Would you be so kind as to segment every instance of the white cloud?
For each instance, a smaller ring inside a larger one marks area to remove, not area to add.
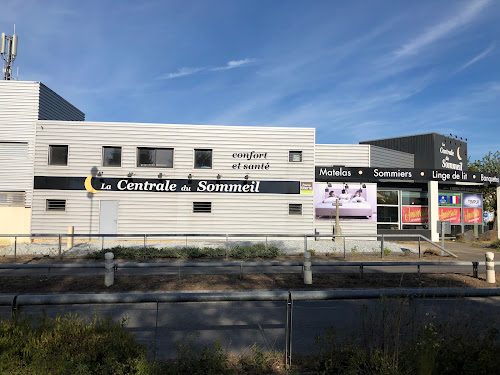
[[[234,60],[228,61],[226,65],[221,67],[216,67],[209,70],[216,71],[227,70],[239,67],[250,64],[256,61],[255,59],[247,58],[240,60]]]
[[[241,60],[232,60],[227,62],[225,66],[211,68],[205,67],[196,67],[198,68],[190,67],[185,67],[179,68],[177,72],[167,73],[156,78],[159,79],[172,79],[190,75],[198,73],[202,71],[221,71],[228,70],[244,66],[252,63],[256,61],[256,59],[246,58]]]
[[[478,55],[463,65],[457,70],[457,73],[476,63],[484,58],[489,54],[492,52],[495,47],[496,46],[492,45]]]
[[[160,76],[156,79],[172,79],[190,75],[197,73],[205,69],[206,68],[201,68],[181,67],[183,68],[179,68],[177,72],[169,73]]]
[[[492,0],[478,0],[473,2],[466,1],[467,5],[456,14],[434,26],[404,45],[393,54],[397,57],[402,57],[414,55],[424,48],[440,39],[444,38],[459,28],[464,26],[473,21],[480,13]]]

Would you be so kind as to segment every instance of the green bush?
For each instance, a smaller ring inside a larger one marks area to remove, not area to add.
[[[230,251],[230,257],[237,259],[242,259],[265,258],[274,258],[284,254],[275,246],[266,246],[262,244],[254,244],[252,245],[240,245],[233,247]]]
[[[401,325],[393,332],[388,331],[385,323],[382,329],[382,334],[377,334],[375,330],[369,333],[367,337],[365,331],[359,339],[337,337],[333,328],[328,329],[325,335],[317,337],[317,371],[321,374],[383,374],[387,375],[398,374],[441,374],[445,375],[464,374],[489,374],[498,373],[498,358],[500,354],[500,344],[498,340],[498,329],[494,328],[489,329],[486,334],[468,328],[454,329],[450,330],[450,326],[445,323],[438,325],[428,323],[415,326],[411,323],[407,328],[416,328],[417,335],[412,337],[406,332],[400,331]]]
[[[153,367],[147,362],[145,346],[137,343],[133,335],[124,329],[124,322],[117,323],[109,319],[102,319],[86,320],[71,314],[49,318],[45,314],[34,322],[30,317],[19,317],[10,320],[0,321],[0,373],[5,374],[25,373],[30,374],[150,374]]]
[[[168,248],[140,247],[127,247],[117,246],[108,249],[92,252],[86,256],[91,259],[103,260],[106,252],[113,252],[116,259],[125,259],[138,260],[162,258],[187,259],[196,259],[203,258],[207,259],[214,258],[220,258],[226,256],[226,248],[222,247],[213,248],[209,247],[200,248],[196,247]],[[266,247],[264,244],[254,244],[252,245],[239,245],[232,248],[229,253],[230,257],[238,259],[267,258],[274,258],[283,254],[277,247],[271,246]]]
[[[159,373],[164,374],[177,374],[181,375],[202,374],[210,375],[227,374],[233,373],[229,367],[227,351],[223,349],[220,340],[215,341],[213,344],[204,346],[196,344],[195,340],[200,334],[195,334],[185,341],[177,342],[175,345],[177,352],[177,356],[175,359],[164,361],[161,366]]]
[[[185,259],[208,258],[217,258],[225,256],[226,252],[225,248],[221,247],[214,248],[206,247],[202,248],[194,247],[170,248],[138,247],[127,247],[117,246],[115,247],[93,252],[88,254],[87,257],[91,259],[104,259],[104,254],[107,252],[113,252],[116,259],[127,259],[138,260],[164,258]]]
[[[495,249],[497,250],[495,251],[500,251],[500,239],[498,239],[493,241],[492,241],[490,245],[488,246]]]

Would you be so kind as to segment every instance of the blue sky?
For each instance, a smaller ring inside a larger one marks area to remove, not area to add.
[[[86,113],[88,121],[104,121],[271,126],[316,127],[316,143],[357,143],[364,140],[433,132],[467,138],[469,154],[472,161],[500,148],[500,0],[343,1],[201,0],[150,1],[102,0],[96,1],[2,0],[0,8],[1,31],[11,35],[14,22],[19,40],[19,50],[14,69],[18,67],[20,80],[41,81]]]

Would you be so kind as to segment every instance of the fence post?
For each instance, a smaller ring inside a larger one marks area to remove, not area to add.
[[[14,260],[16,260],[17,256],[17,236],[15,236],[14,247]]]
[[[309,251],[305,251],[304,254],[304,284],[309,285],[313,284],[312,283],[312,278],[311,259],[311,254]]]
[[[307,252],[307,235],[304,235],[304,255],[305,257],[305,253]]]
[[[292,329],[293,307],[293,300],[290,291],[286,303],[286,315],[285,338],[285,368],[288,369],[291,367],[292,357]]]
[[[228,234],[226,234],[226,260],[228,260],[229,256],[229,247],[228,238]],[[266,249],[267,247],[267,236],[266,238]]]
[[[418,246],[419,256],[420,260],[422,258],[421,251],[421,238],[419,234],[418,241]]]
[[[472,262],[473,268],[473,277],[477,279],[478,277],[478,266],[479,262]]]
[[[68,226],[68,230],[67,245],[67,249],[71,249],[74,245],[74,236],[73,238],[74,230],[74,226]]]
[[[108,287],[113,285],[114,283],[114,255],[112,252],[109,252],[105,253],[105,286]]]
[[[344,235],[343,240],[343,245],[344,259],[346,258],[346,240]]]
[[[58,235],[58,255],[59,259],[62,259],[62,248],[61,239],[61,235]]]
[[[142,247],[146,248],[146,242],[147,234],[144,234],[144,246]]]
[[[492,252],[488,252],[485,254],[486,262],[486,282],[491,283],[495,283],[495,279],[494,260],[494,253]]]
[[[381,258],[384,258],[384,236],[382,233],[381,238]]]

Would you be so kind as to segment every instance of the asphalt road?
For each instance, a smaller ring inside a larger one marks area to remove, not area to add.
[[[175,343],[192,339],[196,344],[209,344],[220,339],[224,347],[235,353],[249,352],[254,344],[261,349],[283,351],[285,342],[285,302],[270,302],[161,303],[157,307],[156,303],[102,305],[38,306],[22,306],[20,313],[38,316],[44,308],[51,317],[58,313],[71,311],[83,316],[109,316],[115,319],[126,318],[126,327],[135,334],[139,342],[148,344],[151,352],[156,345],[158,359],[175,355]],[[293,352],[302,353],[309,353],[315,349],[316,335],[324,335],[329,327],[334,327],[340,336],[346,335],[362,340],[363,333],[377,337],[390,330],[401,316],[403,326],[411,331],[417,326],[416,321],[431,321],[435,324],[446,323],[450,329],[460,332],[463,326],[470,325],[477,332],[484,331],[490,327],[500,328],[500,297],[483,298],[398,300],[364,300],[304,301],[295,302],[293,309]],[[6,320],[10,315],[10,307],[0,307],[0,316]]]

